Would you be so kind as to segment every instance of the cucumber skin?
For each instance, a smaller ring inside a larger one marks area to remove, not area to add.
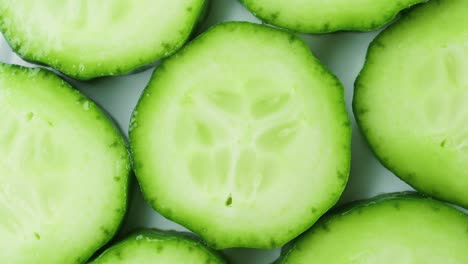
[[[174,230],[162,231],[158,229],[154,228],[150,229],[145,229],[141,228],[133,231],[123,239],[106,249],[100,254],[94,258],[90,260],[89,264],[95,263],[95,261],[99,261],[99,258],[108,251],[111,251],[113,246],[116,245],[125,243],[126,241],[135,240],[138,236],[142,235],[146,237],[157,239],[161,241],[178,239],[183,240],[187,240],[192,242],[197,243],[197,247],[207,250],[211,254],[217,259],[219,264],[227,264],[226,257],[220,252],[213,249],[209,247],[199,238],[192,233],[186,232],[179,232]]]
[[[250,12],[256,17],[265,23],[285,29],[291,31],[299,33],[308,34],[325,34],[337,32],[368,32],[377,30],[383,27],[387,24],[394,20],[401,13],[403,13],[410,9],[414,6],[423,4],[429,0],[418,0],[418,3],[414,3],[401,10],[397,10],[393,15],[385,17],[378,22],[370,23],[365,27],[352,26],[344,27],[330,27],[330,25],[326,25],[322,27],[312,28],[301,27],[293,28],[294,27],[281,26],[275,23],[275,19],[272,19],[272,17],[261,17],[256,13],[249,9]],[[246,7],[248,6],[245,3],[246,0],[237,0]]]
[[[129,202],[130,192],[130,187],[134,181],[131,176],[132,175],[131,152],[130,154],[128,143],[125,139],[124,135],[122,131],[117,125],[115,121],[109,114],[109,113],[96,103],[82,93],[78,90],[66,80],[60,76],[56,74],[50,70],[42,68],[38,68],[40,72],[37,74],[41,74],[45,77],[49,78],[58,78],[66,88],[71,90],[75,92],[81,98],[88,100],[90,104],[94,104],[97,109],[102,115],[106,117],[108,122],[117,134],[120,135],[121,143],[126,149],[128,154],[127,162],[129,165],[126,169],[126,176],[125,189],[126,191],[124,199],[124,206],[119,217],[120,220],[117,226],[115,227],[114,232],[109,234],[109,237],[105,238],[105,241],[95,248],[96,251],[98,251],[107,244],[111,242],[114,237],[120,230],[128,213],[130,204]],[[20,65],[12,64],[7,64],[0,61],[0,67],[14,69],[14,71],[29,71],[36,68],[31,68]],[[81,258],[75,263],[81,264],[86,263],[93,256],[95,252],[93,251],[88,254],[88,256]]]
[[[364,130],[363,123],[359,114],[361,110],[357,102],[363,99],[357,99],[358,90],[363,89],[363,86],[361,81],[366,72],[367,66],[376,52],[378,52],[378,48],[383,46],[380,39],[383,38],[384,34],[388,34],[392,33],[395,27],[399,25],[396,23],[391,25],[381,33],[370,43],[365,59],[364,65],[357,77],[354,83],[355,88],[352,103],[352,109],[359,129],[368,146],[372,146],[368,137]],[[459,199],[459,201],[455,201],[443,194],[439,193],[432,193],[419,188],[418,184],[414,182],[414,179],[408,175],[400,172],[379,155],[373,147],[369,147],[373,154],[384,167],[393,173],[393,174],[419,192],[425,195],[434,197],[442,201],[459,205],[468,210],[468,198],[465,202]],[[407,11],[414,11],[423,8],[425,4],[419,4]],[[408,12],[405,12],[400,20],[400,21],[404,22],[409,19]],[[442,0],[431,0],[439,5]]]
[[[198,15],[198,20],[195,24],[191,30],[191,33],[185,41],[178,47],[174,49],[171,53],[166,56],[161,58],[156,61],[136,68],[130,71],[117,71],[113,73],[96,76],[84,76],[69,74],[62,72],[59,68],[55,68],[48,64],[40,61],[35,60],[26,56],[22,55],[19,51],[21,47],[12,45],[10,40],[3,34],[5,40],[8,44],[11,49],[23,60],[29,63],[35,64],[39,66],[43,66],[56,71],[64,75],[79,81],[88,81],[97,80],[108,77],[119,76],[125,76],[135,74],[144,71],[157,65],[160,60],[169,57],[175,53],[186,44],[187,41],[189,41],[201,26],[206,19],[208,15],[210,8],[212,0],[204,0],[203,7]],[[2,27],[2,17],[0,14],[0,35],[7,30]]]
[[[131,120],[129,126],[129,131],[130,151],[132,159],[133,169],[139,184],[144,199],[153,209],[169,220],[178,223],[196,234],[202,238],[206,245],[217,250],[221,250],[231,248],[249,248],[264,249],[268,250],[282,247],[308,229],[316,223],[318,219],[312,222],[304,229],[296,234],[287,241],[283,241],[275,240],[252,247],[251,243],[247,241],[235,242],[229,241],[226,243],[218,241],[214,243],[198,229],[193,227],[192,223],[183,221],[178,217],[174,215],[170,209],[166,210],[159,205],[154,203],[154,200],[147,196],[142,187],[141,182],[138,178],[138,170],[139,166],[135,160],[134,149],[135,144],[132,144],[132,132],[136,125],[139,105],[141,105],[144,98],[147,88],[151,86],[153,80],[159,73],[159,71],[165,71],[164,62],[167,60],[177,56],[188,48],[190,48],[190,44],[198,39],[202,39],[206,33],[219,26],[229,26],[232,24],[249,24],[257,26],[262,26],[289,34],[292,38],[300,40],[305,45],[303,40],[287,30],[266,25],[260,25],[255,23],[242,21],[228,21],[226,22],[221,22],[212,26],[199,35],[188,43],[176,53],[162,60],[161,64],[153,72],[149,82],[142,93],[131,116]],[[337,204],[348,182],[351,166],[351,146],[349,145],[347,149],[347,154],[348,160],[346,168],[344,168],[345,176],[344,182],[340,190],[330,196],[332,201],[328,210]],[[333,73],[311,53],[313,59],[324,72],[331,75],[340,89],[341,99],[341,104],[345,105],[344,92],[344,88],[338,77]],[[352,129],[349,114],[345,108],[343,108],[346,115],[346,123],[343,125],[347,127],[347,132],[345,136],[351,141],[352,133]],[[233,247],[232,243],[237,243]]]
[[[424,200],[432,203],[435,205],[440,206],[441,205],[449,207],[442,202],[436,200],[431,197],[417,192],[411,191],[406,191],[404,192],[386,193],[377,196],[373,198],[366,199],[353,201],[347,204],[334,208],[326,213],[314,226],[313,228],[319,228],[322,224],[342,215],[344,215],[352,211],[357,210],[368,207],[368,206],[385,201],[398,200],[407,200],[411,199]],[[287,257],[290,252],[294,249],[294,243],[302,237],[308,235],[308,230],[300,236],[294,240],[290,242],[287,246],[283,247],[280,257],[275,261],[271,264],[282,264]],[[451,209],[458,212],[461,215],[465,215],[468,219],[468,215],[454,208]]]

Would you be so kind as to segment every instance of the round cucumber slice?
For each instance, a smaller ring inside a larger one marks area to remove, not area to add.
[[[93,253],[110,240],[118,228],[126,212],[128,183],[130,170],[130,160],[125,143],[119,132],[95,104],[50,71],[0,64],[0,114],[1,118],[0,145],[0,263],[28,264],[33,263],[84,263]]]
[[[304,33],[325,33],[343,30],[366,31],[378,29],[396,17],[399,12],[415,4],[427,1],[428,0],[411,0],[389,1],[363,0],[353,0],[351,4],[349,0],[310,0],[306,1],[302,0],[240,0],[253,14],[262,20],[270,24],[291,30]]]
[[[305,233],[290,245],[289,249],[285,250],[282,257],[278,262],[283,264],[322,263],[344,264],[353,263],[377,263],[382,264],[405,263],[468,263],[468,215],[440,202],[411,193],[402,193],[383,195],[375,199],[362,202],[324,217],[310,230]]]
[[[111,247],[89,264],[126,264],[157,263],[178,263],[211,264],[223,264],[227,263],[220,254],[208,248],[198,241],[184,234],[175,232],[164,232],[156,230],[141,230],[130,235],[122,241]]]
[[[216,26],[165,61],[157,68],[134,113],[130,129],[130,136],[136,174],[147,201],[164,216],[183,225],[202,236],[214,248],[240,247],[273,248],[282,245],[307,229],[337,201],[347,181],[350,162],[350,127],[345,105],[342,85],[311,53],[307,45],[293,34],[261,25],[239,22],[231,22]]]
[[[98,77],[124,74],[134,71],[174,52],[186,42],[200,18],[207,4],[207,0],[141,0],[137,2],[130,0],[58,1],[54,0],[0,0],[0,29],[11,46],[20,56],[27,60],[48,65],[74,78],[85,80]]]
[[[467,43],[468,29],[468,3],[464,0],[453,0],[449,1],[432,1],[409,12],[399,21],[383,32],[370,46],[365,65],[356,83],[354,99],[354,112],[362,131],[373,150],[384,165],[402,179],[421,192],[468,208],[468,74],[468,47]]]

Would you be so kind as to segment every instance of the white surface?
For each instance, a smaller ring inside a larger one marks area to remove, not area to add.
[[[308,44],[315,55],[333,72],[339,77],[346,89],[346,99],[349,112],[352,116],[351,107],[353,88],[353,83],[363,64],[366,50],[371,40],[376,36],[376,32],[369,33],[338,33],[318,36],[300,35]],[[365,143],[353,119],[353,136],[352,167],[349,183],[340,203],[353,200],[371,197],[381,193],[407,190],[412,189],[389,172],[374,157]],[[87,83],[72,81],[74,85],[97,102],[112,115],[125,133],[127,132],[131,113],[142,91],[149,79],[153,68],[141,73],[127,76],[101,79]],[[124,231],[139,227],[155,227],[161,229],[171,229],[184,230],[182,227],[165,219],[150,208],[144,201],[136,186],[127,221],[124,226]],[[203,29],[222,21],[237,20],[259,22],[236,0],[214,0],[207,20],[204,25]],[[270,250],[232,249],[226,251],[232,263],[247,264],[254,263],[258,264],[269,263],[276,259],[279,254],[279,250]],[[24,62],[11,52],[7,44],[0,35],[0,61],[5,62],[26,65],[31,65]]]

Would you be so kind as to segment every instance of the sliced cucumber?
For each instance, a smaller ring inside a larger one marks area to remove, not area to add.
[[[189,37],[197,23],[207,4],[207,0],[141,0],[136,2],[131,0],[99,0],[87,1],[33,0],[0,0],[0,29],[14,50],[25,59],[46,64],[72,77],[84,80],[102,76],[117,75],[128,73],[153,62],[172,53],[182,46]]]
[[[366,63],[356,83],[354,102],[354,112],[362,131],[373,150],[384,165],[417,190],[436,197],[468,208],[468,74],[468,2],[464,0],[451,0],[449,1],[432,1],[409,12],[398,22],[378,36],[369,49]]]
[[[378,0],[353,0],[351,4],[349,0],[285,0],[280,1],[276,0],[240,0],[243,4],[259,18],[268,23],[274,25],[294,31],[306,33],[325,33],[343,30],[348,30],[365,31],[374,30],[381,27],[393,19],[400,11],[409,7],[415,4],[427,1],[428,0],[402,0],[398,1],[388,0],[384,1]]]
[[[164,232],[156,230],[142,230],[134,233],[115,245],[108,249],[90,264],[124,264],[161,263],[175,264],[180,263],[205,264],[224,264],[226,262],[220,254],[208,248],[195,239],[181,233],[173,232]]]
[[[123,139],[118,131],[95,104],[50,71],[0,64],[0,198],[0,263],[19,264],[42,263],[54,264],[73,263],[84,263],[92,254],[109,240],[117,230],[126,211],[128,182],[130,167],[129,156]]]
[[[280,246],[304,231],[337,201],[347,181],[350,161],[350,127],[344,101],[342,85],[311,53],[307,45],[293,34],[261,25],[239,22],[219,24],[194,41],[177,54],[166,60],[157,68],[136,109],[131,123],[130,134],[136,174],[148,202],[160,213],[197,233],[216,248],[241,247],[271,248]]]
[[[450,263],[457,264],[468,263],[468,215],[440,202],[411,193],[384,195],[372,200],[365,201],[344,210],[341,210],[323,218],[310,230],[305,233],[290,245],[278,262],[283,264],[326,263],[332,264],[367,263],[392,264],[397,263],[419,264],[438,263]]]

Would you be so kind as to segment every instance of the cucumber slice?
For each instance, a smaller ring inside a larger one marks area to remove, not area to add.
[[[109,240],[117,230],[126,211],[128,185],[130,169],[130,160],[123,138],[106,116],[95,104],[50,71],[0,64],[0,115],[1,119],[0,144],[0,263],[28,264],[33,263],[84,263],[92,254]]]
[[[227,263],[220,254],[208,248],[198,241],[184,234],[175,232],[164,232],[156,230],[142,230],[134,233],[115,245],[108,249],[90,264],[124,264],[159,263],[172,263],[215,264],[222,264]]]
[[[161,214],[199,234],[214,248],[241,247],[274,248],[282,245],[307,229],[336,202],[343,190],[348,177],[350,161],[350,127],[345,105],[342,85],[311,53],[307,45],[293,34],[261,25],[233,21],[216,26],[164,62],[157,68],[134,113],[130,129],[130,136],[135,165],[135,171],[147,201]]]
[[[395,18],[400,11],[418,3],[424,2],[428,0],[405,0],[393,1],[389,0],[385,1],[367,0],[353,0],[351,4],[349,0],[310,0],[306,1],[302,0],[240,0],[253,14],[262,20],[270,24],[291,30],[304,33],[325,33],[343,30],[368,31],[378,29]]]
[[[448,1],[432,1],[409,12],[398,22],[378,36],[369,49],[366,63],[356,83],[354,99],[354,112],[362,131],[373,150],[384,165],[402,179],[419,191],[468,208],[468,74],[468,41],[468,3],[464,0],[452,0]]]
[[[207,0],[141,0],[137,2],[130,0],[103,0],[81,1],[39,0],[0,0],[0,29],[14,50],[24,59],[48,65],[74,78],[84,80],[104,76],[125,74],[140,68],[172,53],[182,46],[187,40],[200,18],[207,4]]]
[[[290,245],[290,249],[286,250],[278,263],[287,264],[320,263],[346,264],[351,263],[376,263],[383,264],[406,263],[458,263],[468,263],[468,215],[440,202],[411,193],[402,193],[383,195],[375,199],[362,202],[323,218],[310,230],[305,233]]]

